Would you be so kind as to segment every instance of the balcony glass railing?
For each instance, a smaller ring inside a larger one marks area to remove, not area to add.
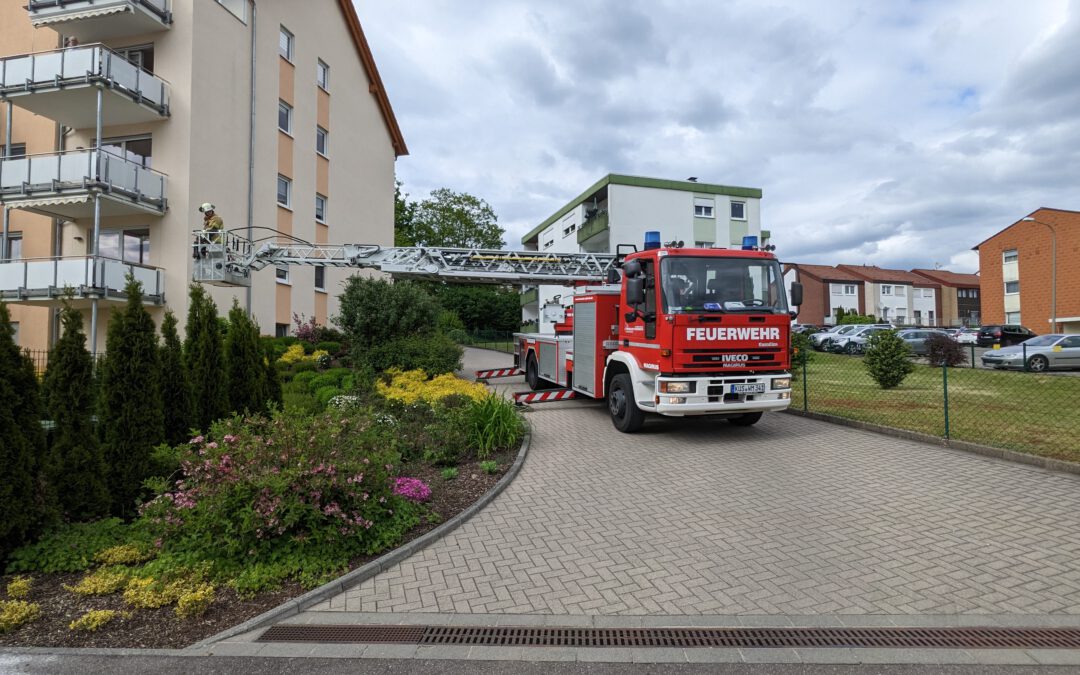
[[[149,71],[133,64],[120,55],[99,44],[95,44],[7,57],[0,60],[0,94],[10,96],[20,93],[31,93],[42,90],[61,90],[80,84],[104,83],[111,90],[126,96],[134,102],[148,106],[162,116],[169,115],[169,90],[166,82]]]
[[[160,268],[138,265],[118,260],[101,257],[73,257],[26,259],[0,262],[0,296],[12,300],[47,300],[61,297],[69,286],[78,298],[94,297],[122,299],[125,286],[129,273],[142,284],[144,296],[151,302],[160,303],[164,300],[164,271]]]
[[[125,198],[133,202],[162,211],[166,209],[166,175],[106,151],[86,150],[71,151],[0,159],[0,201],[9,202],[24,198],[37,198],[43,196],[87,192],[93,187],[113,196]]]

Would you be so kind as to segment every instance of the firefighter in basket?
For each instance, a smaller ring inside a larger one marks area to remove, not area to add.
[[[208,254],[207,244],[213,243],[214,244],[220,243],[221,239],[219,234],[223,229],[223,220],[215,211],[215,206],[211,203],[207,202],[202,204],[198,209],[203,215],[203,227],[204,233],[198,236],[195,245],[194,257],[197,259],[201,257],[205,258]]]

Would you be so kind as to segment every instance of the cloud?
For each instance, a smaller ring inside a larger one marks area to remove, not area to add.
[[[859,0],[774,0],[764,3],[717,3],[706,0],[551,0],[544,2],[478,0],[467,12],[447,0],[416,0],[410,3],[368,2],[356,5],[412,154],[398,161],[398,174],[414,197],[441,186],[470,192],[492,203],[513,242],[605,174],[613,172],[673,178],[695,175],[707,182],[763,188],[763,226],[771,230],[782,257],[809,263],[859,263],[930,268],[936,262],[969,272],[979,263],[968,249],[1037,207],[1079,208],[1075,182],[1080,160],[1080,0],[1016,3],[1011,0],[960,0],[867,5]]]

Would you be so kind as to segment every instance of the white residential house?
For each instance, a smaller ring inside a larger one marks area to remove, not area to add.
[[[770,233],[761,229],[760,205],[761,189],[683,181],[610,174],[594,184],[523,237],[521,242],[526,250],[567,252],[615,253],[618,244],[633,244],[641,249],[646,231],[660,231],[662,242],[681,241],[687,246],[728,248],[742,246],[744,236],[754,236],[764,246]],[[551,332],[553,323],[541,315],[543,306],[560,296],[569,297],[570,289],[564,286],[543,286],[525,288],[522,297],[522,322],[537,322],[540,331]]]

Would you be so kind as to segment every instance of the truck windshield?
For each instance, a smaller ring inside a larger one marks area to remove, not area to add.
[[[662,258],[661,271],[662,308],[665,313],[738,312],[786,313],[788,308],[779,265],[776,260],[744,259],[714,257],[669,256]]]

